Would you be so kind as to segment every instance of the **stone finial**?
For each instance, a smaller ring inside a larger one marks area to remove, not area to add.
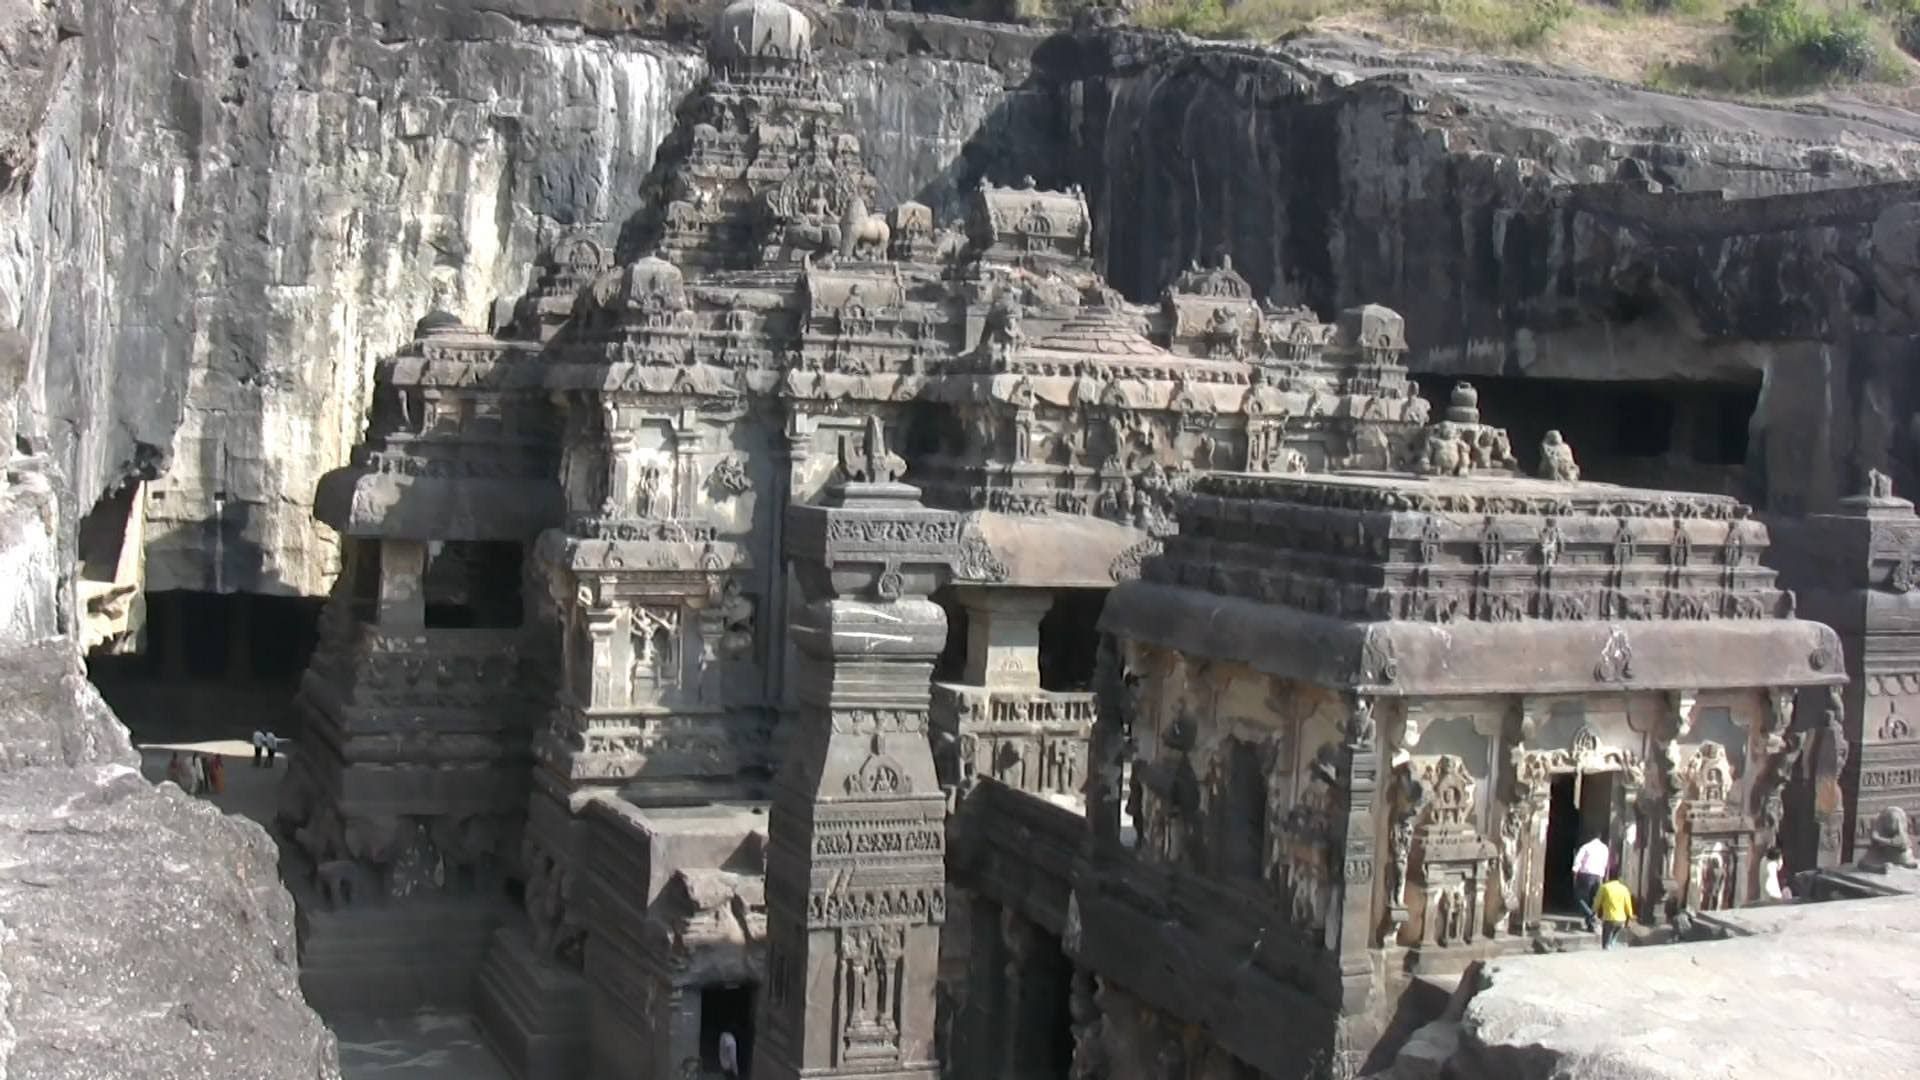
[[[1877,500],[1886,500],[1894,497],[1892,480],[1890,476],[1876,469],[1869,469],[1867,476],[1867,494],[1869,498]]]
[[[1580,471],[1570,445],[1566,443],[1558,430],[1549,430],[1541,442],[1540,462],[1537,475],[1542,479],[1563,482],[1574,482],[1580,479]]]
[[[885,444],[883,425],[878,416],[868,415],[865,421],[865,434],[859,450],[855,451],[851,437],[842,435],[839,444],[839,466],[850,482],[874,484],[892,483],[905,472],[906,464],[901,457],[888,451]]]
[[[1868,840],[1867,851],[1857,861],[1858,869],[1884,874],[1892,866],[1907,868],[1920,867],[1914,856],[1908,818],[1904,810],[1896,805],[1882,809],[1874,820]]]
[[[1477,407],[1478,399],[1477,391],[1469,382],[1457,382],[1451,392],[1448,407],[1445,413],[1446,419],[1457,424],[1477,425],[1480,421],[1480,415]]]

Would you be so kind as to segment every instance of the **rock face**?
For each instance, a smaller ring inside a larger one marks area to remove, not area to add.
[[[1488,964],[1459,1024],[1458,1044],[1443,1074],[1461,1080],[1668,1080],[1672,1078],[1829,1075],[1868,1078],[1908,1076],[1920,1047],[1920,1004],[1904,975],[1920,957],[1920,905],[1911,896],[1728,913],[1719,918],[1743,938],[1699,944],[1505,959]],[[1404,1067],[1391,1077],[1417,1075]]]
[[[53,634],[52,561],[32,554],[51,550],[52,487],[28,465],[13,470],[0,494],[0,557],[11,585],[39,599],[15,604],[0,628],[0,924],[0,1075],[52,1080],[85,1080],[106,1076],[170,1078],[258,1077],[264,1080],[327,1080],[338,1077],[334,1039],[300,997],[294,966],[293,904],[277,877],[275,847],[261,828],[166,786],[145,782],[126,732],[86,680],[73,640]]]
[[[1903,485],[1916,476],[1907,419],[1919,405],[1899,362],[1914,331],[1912,275],[1884,271],[1911,261],[1911,187],[1861,188],[1920,177],[1919,120],[1900,109],[1768,108],[1677,97],[1528,65],[1387,52],[1354,39],[1302,38],[1270,50],[1215,46],[1121,31],[1063,35],[1036,54],[1038,80],[1054,87],[1071,141],[1070,176],[1089,190],[1112,283],[1136,298],[1154,292],[1192,259],[1226,251],[1259,294],[1325,311],[1364,301],[1389,305],[1407,317],[1414,370],[1458,375],[1685,382],[1760,388],[1746,464],[1748,495],[1770,509],[1798,513],[1851,493],[1863,468],[1891,465]]]
[[[5,76],[10,97],[43,117],[36,137],[0,143],[0,227],[19,237],[0,257],[0,325],[25,325],[34,359],[23,427],[68,469],[81,510],[131,469],[150,470],[172,454],[148,501],[148,588],[322,594],[338,564],[336,540],[311,522],[311,495],[321,473],[344,462],[360,430],[374,360],[403,343],[415,321],[436,305],[484,328],[496,298],[518,296],[535,255],[563,227],[590,226],[612,235],[637,204],[654,152],[704,65],[696,49],[628,32],[617,6],[518,0],[483,5],[329,0],[238,6],[206,0],[101,5],[68,0],[51,17],[0,15],[0,37],[25,63]],[[872,146],[885,194],[948,205],[993,156],[960,152],[1006,98],[1004,68],[1017,74],[1030,38],[946,20],[905,21],[844,13],[830,35],[839,55],[826,74]]]

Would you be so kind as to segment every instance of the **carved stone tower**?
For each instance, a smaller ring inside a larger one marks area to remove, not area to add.
[[[945,580],[958,553],[960,517],[920,505],[918,489],[894,481],[905,465],[886,451],[879,419],[870,416],[859,452],[842,439],[841,469],[846,479],[831,488],[824,505],[790,508],[786,549],[803,592],[791,631],[802,657],[796,688],[800,714],[776,782],[767,873],[769,944],[763,1050],[755,1075],[775,1078],[835,1076],[933,1077],[939,1069],[934,1053],[935,994],[941,925],[945,912],[945,800],[937,782],[927,731],[931,671],[945,640],[946,619],[929,595]]]

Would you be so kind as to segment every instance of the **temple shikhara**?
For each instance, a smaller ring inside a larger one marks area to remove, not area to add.
[[[882,207],[861,146],[814,66],[810,18],[778,0],[737,0],[712,27],[709,75],[687,99],[622,235],[555,234],[527,292],[483,328],[435,311],[377,372],[370,430],[315,500],[347,551],[297,703],[304,727],[277,813],[300,915],[302,983],[315,1004],[452,1005],[477,1013],[493,1046],[522,1078],[719,1076],[723,1036],[753,1077],[1293,1077],[1355,1075],[1412,999],[1490,957],[1577,947],[1586,938],[1566,867],[1580,843],[1602,837],[1649,926],[1706,917],[1760,899],[1767,851],[1809,868],[1897,846],[1878,812],[1906,806],[1897,783],[1853,810],[1848,792],[1902,767],[1898,710],[1920,687],[1875,673],[1875,643],[1902,629],[1914,571],[1881,539],[1913,506],[1881,491],[1791,541],[1847,550],[1893,584],[1863,600],[1847,567],[1800,607],[1766,564],[1770,529],[1733,498],[1586,483],[1567,439],[1515,447],[1463,382],[1432,407],[1408,378],[1404,321],[1386,307],[1355,306],[1329,321],[1260,299],[1224,256],[1181,273],[1154,304],[1129,303],[1094,271],[1092,220],[1081,192],[981,184],[952,221],[913,201]]]

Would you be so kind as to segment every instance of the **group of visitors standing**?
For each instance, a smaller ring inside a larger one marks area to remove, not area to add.
[[[225,787],[224,760],[220,755],[195,752],[176,752],[171,755],[168,768],[168,779],[190,794],[197,795],[222,793]]]

